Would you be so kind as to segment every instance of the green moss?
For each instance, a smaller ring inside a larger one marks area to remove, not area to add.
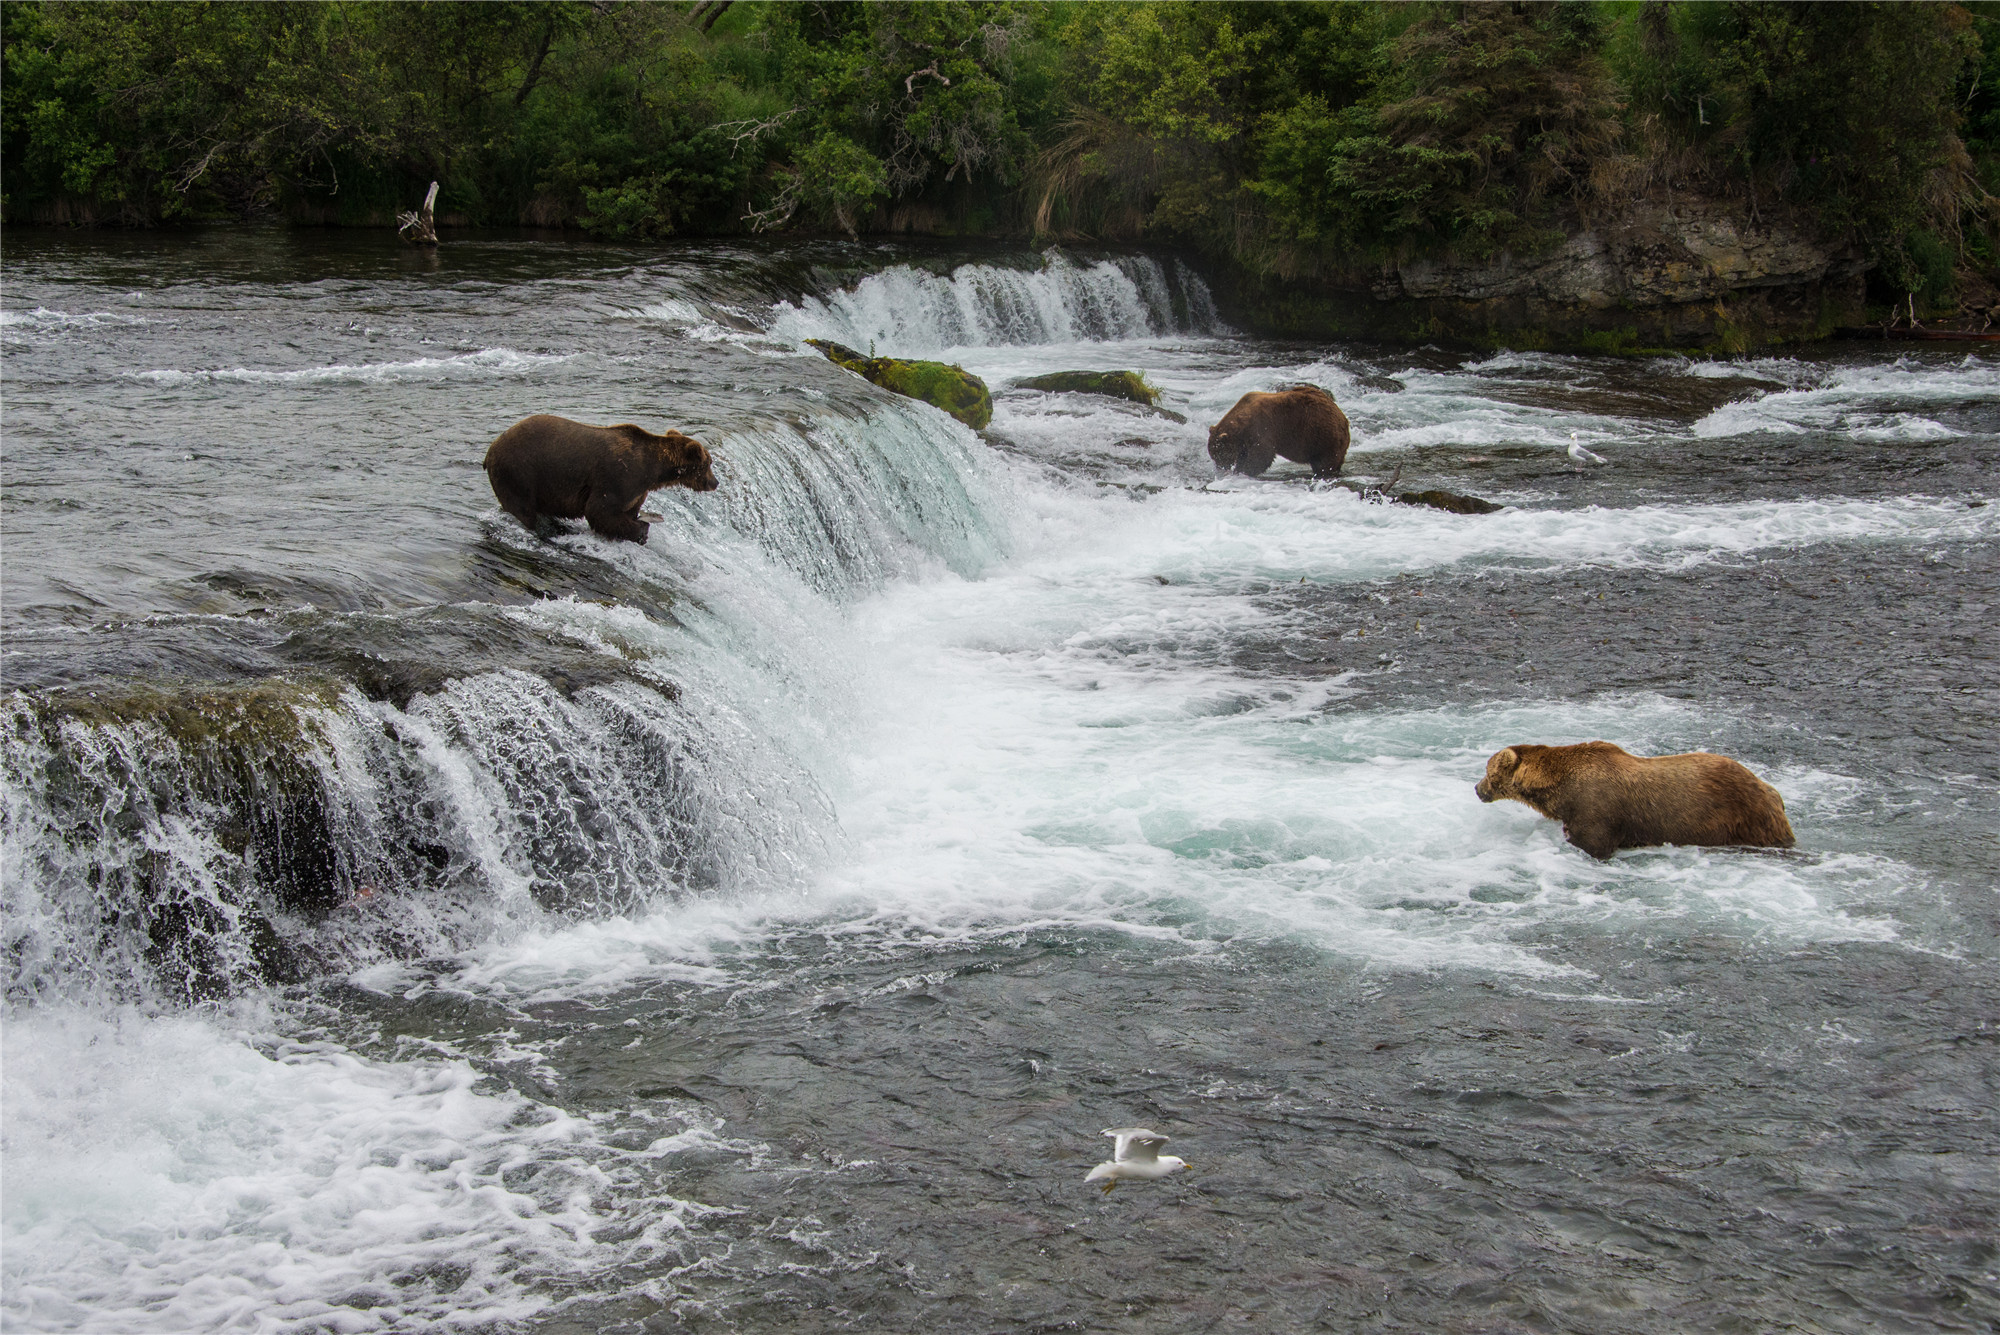
[[[131,822],[146,811],[185,819],[239,864],[236,877],[222,876],[224,899],[252,917],[267,911],[260,894],[284,910],[320,915],[343,903],[351,888],[323,766],[328,749],[320,712],[337,707],[341,687],[331,681],[270,678],[236,684],[159,685],[124,683],[17,694],[12,726],[23,736],[39,731],[51,754],[45,780],[51,806],[72,814],[71,827],[88,832],[109,820]],[[213,932],[199,921],[185,920],[174,899],[148,927],[161,968],[198,990],[227,986],[228,962],[199,953]],[[142,904],[162,905],[166,860],[118,870],[138,877],[131,894]],[[159,729],[172,744],[127,746],[100,737],[124,729]]]
[[[46,717],[53,721],[71,721],[94,727],[140,724],[155,725],[186,747],[251,742],[289,749],[311,740],[307,711],[334,706],[340,687],[328,681],[297,682],[273,678],[234,687],[225,686],[166,689],[140,684],[67,689],[50,692],[41,700]]]
[[[960,367],[933,361],[887,357],[867,357],[850,348],[827,340],[806,340],[833,362],[888,390],[934,405],[975,430],[988,426],[992,416],[991,395],[983,381]]]
[[[1638,346],[1639,336],[1637,328],[1629,326],[1621,329],[1586,332],[1577,340],[1578,346],[1582,351],[1604,355],[1630,355]]]
[[[1718,316],[1714,329],[1714,338],[1709,346],[1713,351],[1733,356],[1745,353],[1754,345],[1747,333],[1726,317]]]
[[[831,340],[819,339],[807,339],[807,344],[818,350],[829,360],[848,369],[861,373],[861,368],[869,359],[866,354]]]
[[[1069,371],[1043,375],[1016,382],[1019,388],[1050,392],[1091,393],[1127,399],[1150,407],[1157,402],[1158,392],[1146,384],[1140,373],[1129,371],[1093,372],[1089,371]]]

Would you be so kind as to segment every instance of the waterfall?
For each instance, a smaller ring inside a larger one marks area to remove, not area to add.
[[[1038,270],[982,263],[961,265],[946,276],[899,264],[846,288],[779,304],[771,333],[785,339],[829,338],[860,348],[913,356],[957,347],[1114,341],[1215,333],[1220,329],[1210,294],[1198,276],[1177,259],[1169,270],[1149,256],[1130,256],[1080,263],[1057,251],[1048,252]]]
[[[13,697],[6,710],[13,742],[0,761],[6,844],[6,994],[17,1000],[65,995],[171,1005],[357,966],[385,956],[448,953],[517,924],[641,911],[690,894],[753,888],[791,874],[824,835],[827,808],[810,776],[739,721],[725,696],[666,682],[655,663],[629,680],[567,695],[533,674],[504,669],[458,679],[400,709],[349,689],[266,680],[231,686]]]
[[[686,897],[795,885],[822,856],[833,823],[808,734],[841,711],[814,625],[851,597],[924,567],[973,574],[1000,553],[996,517],[972,433],[926,407],[860,395],[795,419],[747,420],[717,433],[732,467],[717,493],[657,492],[670,520],[652,545],[610,544],[578,532],[546,542],[501,524],[488,541],[536,585],[580,592],[523,606],[473,601],[382,615],[299,610],[274,629],[247,622],[272,670],[232,681],[115,683],[16,690],[3,703],[11,743],[0,751],[0,864],[7,996],[18,1001],[70,997],[176,1006],[397,957],[432,956],[553,920],[637,913]]]

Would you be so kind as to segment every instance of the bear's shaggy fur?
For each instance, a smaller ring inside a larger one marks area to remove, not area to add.
[[[1245,394],[1209,432],[1208,451],[1219,473],[1233,470],[1248,476],[1261,476],[1278,456],[1310,465],[1316,477],[1331,477],[1339,473],[1351,442],[1350,423],[1331,395],[1315,386],[1301,386],[1273,393],[1255,392]]]
[[[1640,758],[1607,741],[1564,746],[1522,744],[1506,748],[1492,756],[1475,792],[1483,802],[1514,799],[1561,823],[1568,841],[1597,859],[1609,859],[1617,850],[1662,845],[1793,847],[1794,837],[1780,794],[1733,759],[1703,752]]]
[[[645,543],[651,526],[637,517],[640,506],[653,489],[677,484],[699,492],[717,488],[708,451],[701,443],[676,431],[657,436],[635,425],[593,426],[542,413],[514,424],[492,442],[483,463],[500,506],[533,532],[546,517],[585,518],[593,530],[607,537]]]

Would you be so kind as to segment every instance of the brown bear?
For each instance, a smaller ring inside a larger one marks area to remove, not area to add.
[[[533,532],[545,517],[585,518],[593,530],[607,537],[646,543],[650,525],[638,518],[638,509],[652,489],[678,484],[695,491],[713,491],[717,486],[707,449],[700,442],[674,431],[658,436],[634,425],[594,426],[542,413],[522,420],[498,436],[489,448],[483,463],[500,506]]]
[[[1253,478],[1265,472],[1277,456],[1310,465],[1316,478],[1338,475],[1352,440],[1349,421],[1330,394],[1314,386],[1299,386],[1285,391],[1247,393],[1209,432],[1208,451],[1219,473],[1234,470]]]
[[[1794,838],[1781,795],[1733,759],[1703,752],[1640,758],[1607,741],[1562,746],[1523,744],[1506,748],[1492,756],[1475,792],[1483,802],[1512,798],[1561,823],[1568,841],[1599,860],[1609,859],[1618,849],[1664,845],[1793,847]]]

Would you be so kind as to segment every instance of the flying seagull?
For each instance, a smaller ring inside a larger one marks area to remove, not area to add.
[[[1103,1192],[1108,1194],[1121,1179],[1154,1180],[1163,1178],[1187,1166],[1180,1157],[1159,1155],[1158,1150],[1170,1139],[1147,1128],[1127,1127],[1104,1130],[1102,1134],[1115,1139],[1113,1160],[1095,1166],[1086,1176],[1085,1182],[1104,1180]]]
[[[1593,452],[1579,443],[1576,432],[1572,432],[1567,454],[1571,459],[1580,464],[1604,464],[1608,462],[1604,457]]]

